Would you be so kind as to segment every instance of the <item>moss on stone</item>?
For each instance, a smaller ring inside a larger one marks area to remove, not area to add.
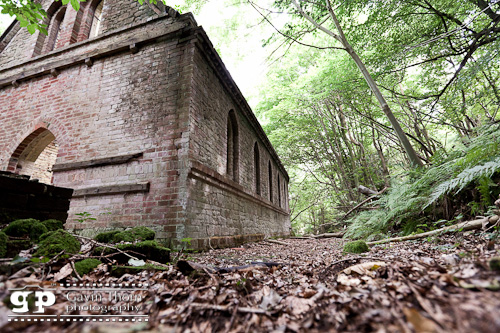
[[[359,240],[357,241],[349,242],[344,245],[343,251],[347,253],[362,253],[367,252],[370,250],[368,246],[365,241]]]
[[[489,266],[491,270],[496,271],[500,271],[500,257],[494,257],[489,260]]]
[[[55,255],[64,250],[69,254],[73,254],[77,253],[80,249],[80,242],[73,236],[67,232],[60,229],[55,231],[45,233],[40,237],[40,241],[38,250],[36,251],[35,256],[46,256],[50,257]]]
[[[6,257],[7,251],[7,245],[8,237],[5,233],[0,231],[0,258],[2,258]]]
[[[37,242],[40,236],[48,231],[47,227],[38,220],[34,219],[19,219],[21,220],[16,220],[12,222],[5,228],[3,230],[7,235],[15,237],[24,237],[28,236],[32,241]]]
[[[141,259],[148,259],[162,263],[170,262],[170,249],[163,247],[156,242],[157,241],[149,240],[133,244],[119,244],[115,247],[122,251],[136,252],[135,253],[129,253],[133,256],[139,257]],[[118,251],[114,249],[101,247],[97,247],[94,251],[94,255],[99,255],[102,253],[105,255],[118,252]],[[121,253],[118,253],[111,258],[115,259],[121,263],[126,263],[131,258]],[[135,254],[138,253],[142,255],[142,257]]]
[[[102,263],[100,260],[92,258],[88,258],[75,263],[75,268],[79,275],[82,276],[92,271],[99,265]]]
[[[61,229],[64,229],[64,224],[62,221],[54,219],[49,219],[41,222],[46,227],[48,231],[53,231]]]
[[[110,243],[113,241],[113,237],[121,231],[117,230],[114,230],[112,231],[108,231],[97,234],[94,238],[97,242],[104,243]]]
[[[7,253],[5,257],[10,258],[14,257],[20,253],[21,251],[29,249],[33,246],[33,244],[30,240],[26,239],[15,239],[11,240],[7,240]]]
[[[131,229],[119,232],[114,235],[112,239],[112,243],[118,243],[123,241],[126,242],[134,242],[140,240],[153,240],[155,236],[155,232],[147,227],[139,226],[141,227],[135,227]]]
[[[141,266],[112,266],[111,276],[120,277],[124,275],[125,274],[130,274],[134,275],[142,271],[146,270],[151,271],[166,270],[167,268],[160,266],[159,266],[148,264]]]

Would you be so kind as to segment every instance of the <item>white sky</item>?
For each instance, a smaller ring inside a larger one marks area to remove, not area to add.
[[[237,9],[225,6],[222,0],[212,1],[209,0],[200,13],[195,14],[195,18],[199,25],[203,26],[216,49],[220,51],[220,55],[223,61],[233,78],[251,106],[255,106],[253,102],[257,93],[256,87],[264,80],[266,71],[265,59],[269,52],[262,47],[262,40],[270,36],[272,29],[268,24],[258,27],[247,28],[243,27],[234,35],[238,37],[231,40],[227,38],[218,41],[215,31],[222,31],[227,28],[225,20],[229,19],[234,13],[237,13]],[[248,6],[245,15],[245,21],[258,21],[260,17],[258,13]],[[13,20],[10,16],[0,14],[0,30],[7,28]],[[184,3],[184,0],[167,0],[166,2],[171,6]]]

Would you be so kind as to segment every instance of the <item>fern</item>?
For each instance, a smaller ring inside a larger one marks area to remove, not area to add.
[[[485,163],[481,165],[477,165],[466,169],[454,178],[444,182],[437,186],[431,194],[427,204],[423,207],[424,209],[433,203],[437,201],[442,195],[450,193],[452,191],[456,190],[456,193],[460,192],[468,185],[474,181],[486,177],[490,178],[496,171],[500,169],[500,156],[490,161]]]
[[[500,170],[500,126],[496,124],[481,127],[477,129],[478,135],[470,139],[465,139],[455,143],[453,151],[449,154],[443,150],[436,154],[433,165],[422,171],[414,171],[402,180],[393,180],[391,190],[378,201],[380,209],[360,213],[349,220],[350,225],[345,236],[355,238],[364,238],[374,233],[384,232],[397,225],[410,225],[416,221],[422,221],[433,217],[442,218],[435,209],[430,209],[431,205],[438,204],[443,195],[452,193],[456,195],[465,188],[472,184],[476,186],[481,197],[479,203],[466,203],[470,207],[476,210],[489,206],[491,197],[490,189],[497,185],[491,181],[491,177]],[[458,208],[465,203],[459,201],[468,199],[462,195],[463,199],[453,199]],[[427,215],[437,215],[429,217]]]

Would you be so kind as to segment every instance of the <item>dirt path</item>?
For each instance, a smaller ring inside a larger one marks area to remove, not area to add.
[[[468,233],[458,237],[449,235],[417,242],[407,242],[374,246],[370,252],[362,255],[342,255],[343,241],[338,239],[308,240],[284,240],[288,246],[264,242],[249,244],[241,248],[213,250],[202,254],[184,254],[183,259],[206,265],[221,267],[243,265],[258,261],[281,263],[278,267],[264,268],[258,266],[241,271],[223,274],[203,272],[186,277],[174,267],[162,272],[144,272],[134,275],[127,274],[118,279],[101,270],[84,277],[85,282],[150,283],[149,291],[143,303],[150,312],[150,321],[146,323],[112,324],[51,323],[2,322],[1,332],[59,330],[93,332],[149,331],[196,332],[323,332],[327,331],[430,332],[500,332],[500,273],[488,269],[488,259],[498,255],[499,245],[488,248],[486,239],[480,234]],[[26,283],[26,278],[0,282],[0,292],[3,299],[6,288]],[[5,319],[6,307],[0,308],[0,315]],[[62,311],[64,303],[59,306],[55,311]]]

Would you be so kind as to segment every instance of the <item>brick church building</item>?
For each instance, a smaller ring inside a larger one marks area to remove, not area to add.
[[[217,246],[229,246],[266,236],[285,235],[290,231],[288,196],[288,175],[260,125],[205,33],[190,13],[182,15],[161,3],[140,5],[136,0],[92,0],[82,3],[78,12],[58,2],[47,0],[41,2],[49,15],[46,19],[48,35],[37,33],[31,35],[15,21],[0,38],[0,170],[29,176],[43,183],[74,189],[66,228],[90,236],[105,230],[142,225],[155,229],[158,238],[174,245],[188,236],[193,247]],[[96,220],[78,218],[84,212]]]

